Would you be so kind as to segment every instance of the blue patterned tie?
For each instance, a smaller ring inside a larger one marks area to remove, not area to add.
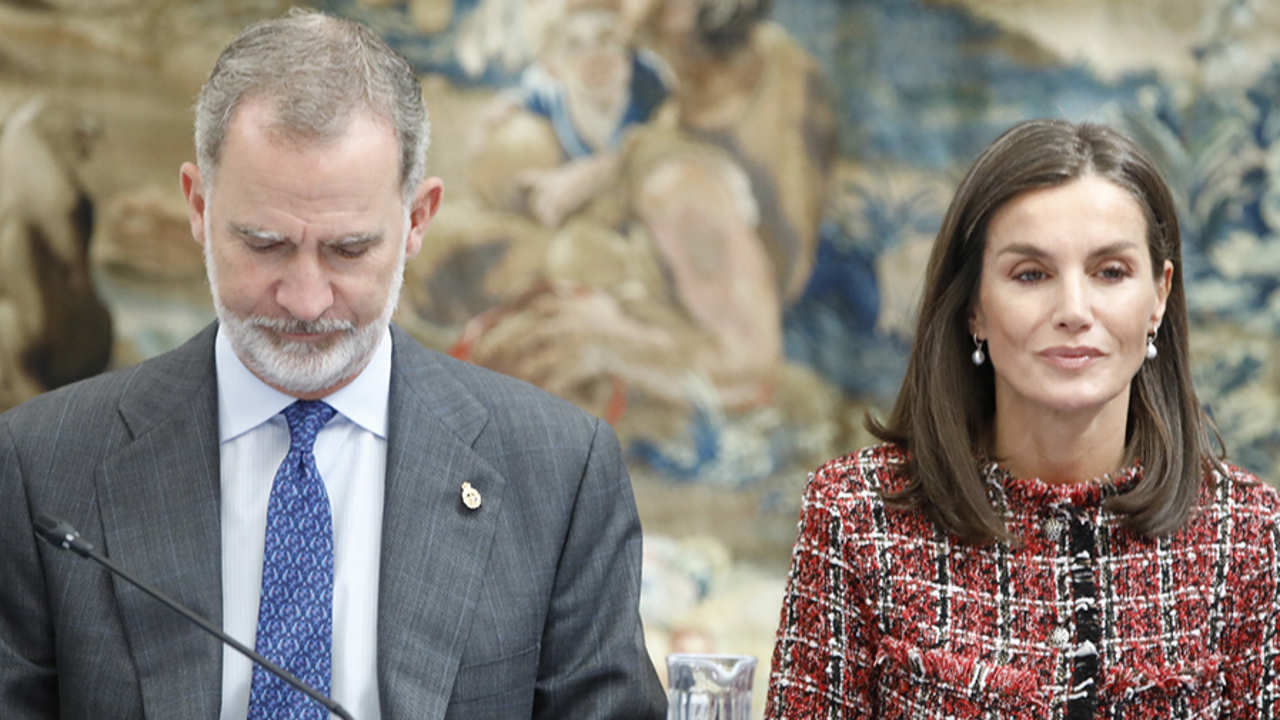
[[[262,582],[255,650],[326,695],[330,694],[333,578],[333,533],[329,500],[315,462],[313,448],[318,431],[336,414],[334,409],[321,401],[298,401],[283,410],[292,436],[289,451],[277,472],[270,495],[266,521]],[[253,670],[248,713],[248,720],[303,719],[323,720],[329,716],[325,708],[255,664]]]

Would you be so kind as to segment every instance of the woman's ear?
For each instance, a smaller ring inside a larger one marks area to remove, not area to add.
[[[975,303],[970,311],[968,326],[970,334],[983,339],[987,337],[985,318],[980,305]]]
[[[1151,318],[1153,327],[1158,327],[1162,322],[1172,285],[1172,276],[1175,268],[1170,260],[1165,260],[1161,274],[1157,277],[1156,284],[1157,301]]]

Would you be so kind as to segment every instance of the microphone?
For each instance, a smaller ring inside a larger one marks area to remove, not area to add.
[[[69,522],[39,513],[32,524],[36,535],[55,547],[73,552],[94,561],[203,629],[323,706],[332,714],[344,720],[354,720],[342,706],[302,681],[295,676],[223,632],[204,619],[133,576],[96,551],[94,545],[83,539]]]

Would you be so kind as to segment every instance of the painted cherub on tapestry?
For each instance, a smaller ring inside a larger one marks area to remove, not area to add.
[[[740,0],[723,13],[727,3],[692,0],[566,0],[538,44],[537,57],[514,89],[496,98],[477,124],[466,162],[471,197],[442,215],[433,231],[438,247],[411,266],[410,296],[420,315],[445,323],[468,319],[454,354],[531,381],[617,421],[643,407],[688,410],[695,384],[724,408],[751,408],[773,399],[799,371],[786,366],[781,347],[782,304],[802,292],[813,258],[834,145],[834,123],[816,65],[780,28],[765,19],[769,4]],[[472,272],[484,276],[470,288],[431,292]],[[714,94],[720,113],[711,112],[703,95]]]

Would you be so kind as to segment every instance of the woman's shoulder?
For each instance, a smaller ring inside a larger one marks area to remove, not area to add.
[[[1205,484],[1206,504],[1219,510],[1230,514],[1235,522],[1248,524],[1255,522],[1274,527],[1280,519],[1280,494],[1275,487],[1260,478],[1252,472],[1233,464],[1224,462],[1221,468],[1210,468],[1207,472],[1207,480]]]
[[[882,444],[865,447],[855,452],[830,459],[810,474],[801,506],[796,552],[806,553],[816,558],[840,557],[848,570],[857,574],[856,568],[868,569],[876,563],[874,553],[866,554],[868,549],[891,538],[897,539],[932,535],[923,516],[900,512],[886,500],[886,495],[906,484],[902,478],[909,459],[908,453],[898,445]]]
[[[1190,523],[1191,531],[1183,536],[1194,544],[1199,530],[1199,542],[1211,544],[1218,555],[1226,557],[1225,574],[1215,574],[1225,586],[1225,593],[1244,601],[1230,605],[1237,617],[1227,620],[1229,624],[1245,626],[1260,621],[1274,623],[1278,611],[1276,603],[1264,599],[1275,598],[1280,590],[1280,572],[1276,563],[1280,558],[1280,494],[1277,489],[1246,469],[1224,463],[1222,467],[1208,470],[1204,490],[1209,496]],[[1251,648],[1258,642],[1254,636],[1244,642]]]
[[[878,499],[885,494],[894,494],[906,486],[906,471],[910,457],[907,450],[898,445],[890,443],[882,443],[865,447],[857,451],[831,459],[819,466],[810,476],[807,497],[814,498]]]

